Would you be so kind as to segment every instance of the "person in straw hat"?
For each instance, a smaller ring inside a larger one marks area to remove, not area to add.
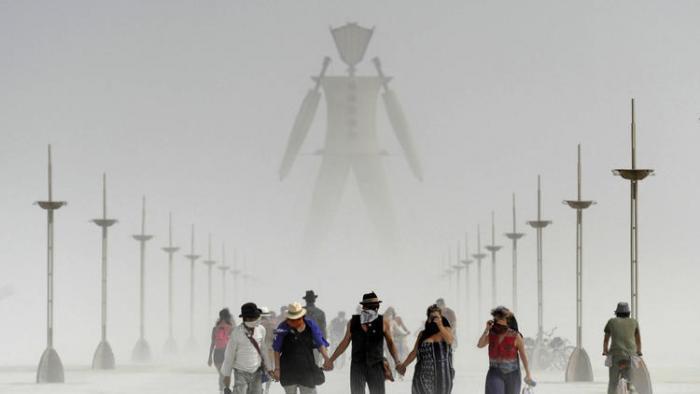
[[[281,382],[286,394],[316,394],[316,385],[321,383],[318,379],[322,373],[316,363],[314,356],[314,350],[318,350],[325,361],[329,360],[327,349],[329,345],[316,322],[308,317],[306,309],[302,307],[300,303],[296,302],[289,305],[285,314],[285,320],[281,322],[275,331],[275,336],[273,347],[275,354],[275,368],[273,372],[273,377]]]
[[[350,379],[351,394],[364,394],[366,385],[369,389],[370,394],[385,394],[385,380],[392,377],[385,373],[384,346],[385,339],[389,351],[396,365],[400,363],[397,350],[392,337],[390,326],[378,312],[380,306],[382,302],[374,292],[363,294],[360,304],[362,308],[359,314],[353,315],[347,326],[345,335],[331,357],[324,366],[326,370],[332,370],[334,361],[352,344]]]

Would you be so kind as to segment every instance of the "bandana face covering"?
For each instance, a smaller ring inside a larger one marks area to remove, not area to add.
[[[369,309],[363,309],[360,314],[361,325],[362,324],[368,324],[377,319],[378,315],[378,311]]]
[[[492,326],[492,330],[495,334],[500,335],[505,333],[508,329],[508,327],[497,323]]]
[[[253,329],[257,327],[261,324],[261,319],[256,319],[258,320],[248,322],[244,322],[244,325],[249,328]]]

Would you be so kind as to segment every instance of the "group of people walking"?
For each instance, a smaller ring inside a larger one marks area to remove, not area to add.
[[[455,373],[453,362],[456,316],[442,301],[429,306],[426,311],[426,320],[412,347],[399,350],[395,338],[405,339],[410,332],[392,307],[383,315],[379,313],[382,300],[373,292],[365,293],[359,303],[358,313],[347,320],[342,312],[330,322],[330,334],[336,348],[330,353],[325,313],[314,305],[317,297],[313,291],[307,291],[305,296],[306,306],[294,302],[282,308],[279,319],[268,309],[252,303],[242,304],[240,314],[243,323],[236,326],[229,309],[220,310],[218,321],[212,330],[208,364],[215,365],[219,374],[219,389],[225,393],[248,394],[268,393],[273,381],[279,382],[287,394],[316,394],[317,388],[325,382],[325,372],[333,371],[337,363],[342,366],[345,352],[350,346],[350,394],[363,394],[367,388],[370,394],[385,394],[385,382],[394,380],[394,371],[404,376],[409,366],[415,361],[411,390],[413,394],[448,394],[452,392]],[[513,312],[501,306],[491,310],[491,317],[477,342],[478,349],[488,347],[489,366],[485,383],[485,394],[519,394],[523,380],[527,385],[534,385],[523,338]],[[620,365],[629,360],[629,354],[642,355],[638,324],[625,313],[625,303],[618,305],[617,318],[610,320],[605,328],[604,355],[611,355],[609,394],[615,393],[618,379],[626,376],[621,373]],[[525,373],[524,380],[521,371],[521,363]]]

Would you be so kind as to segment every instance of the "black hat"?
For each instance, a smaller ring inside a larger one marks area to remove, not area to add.
[[[370,292],[363,295],[362,301],[359,303],[363,305],[368,304],[377,304],[382,303],[382,302],[374,292]]]
[[[315,301],[317,298],[318,297],[313,290],[307,290],[303,299],[307,301]]]
[[[262,312],[257,306],[255,303],[249,302],[250,303],[246,303],[241,306],[241,313],[238,317],[245,318],[259,318]]]

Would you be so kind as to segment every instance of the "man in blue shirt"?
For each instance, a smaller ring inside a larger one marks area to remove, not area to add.
[[[289,304],[284,321],[280,323],[276,331],[273,346],[275,353],[275,369],[273,373],[275,379],[280,381],[287,394],[296,394],[298,389],[299,394],[316,394],[315,386],[321,383],[322,373],[315,361],[313,351],[317,349],[325,361],[329,361],[327,350],[329,344],[324,337],[319,326],[311,319],[304,317],[307,311],[298,303]]]

